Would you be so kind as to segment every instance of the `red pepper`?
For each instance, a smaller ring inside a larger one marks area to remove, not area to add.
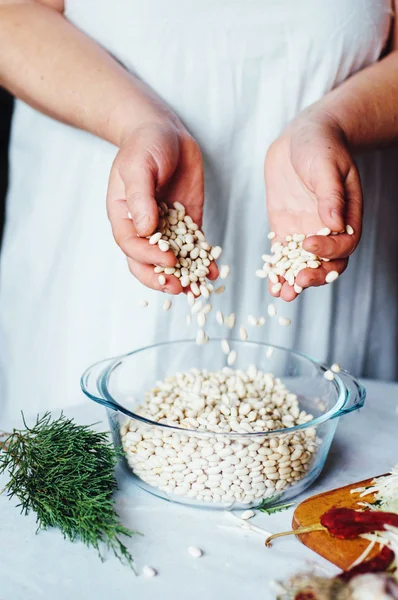
[[[382,572],[386,571],[393,561],[395,557],[394,552],[386,546],[384,546],[378,555],[367,561],[362,562],[348,571],[342,573],[337,577],[346,583],[354,577],[361,574]]]
[[[328,530],[330,534],[339,539],[353,539],[364,533],[369,533],[380,530],[384,530],[386,524],[393,526],[398,528],[398,514],[379,511],[363,511],[359,512],[355,510],[346,508],[332,508],[322,515],[320,519],[321,524]]]
[[[394,513],[378,511],[357,511],[353,509],[343,508],[331,508],[321,516],[320,522],[309,526],[300,528],[293,531],[277,533],[269,537],[265,542],[266,546],[270,546],[273,539],[283,536],[292,534],[299,535],[316,531],[327,531],[333,536],[340,539],[353,539],[364,533],[370,533],[376,531],[385,530],[385,525],[390,525],[398,528],[398,514]]]
[[[312,531],[327,531],[333,536],[339,539],[353,539],[364,533],[370,533],[376,531],[385,530],[385,525],[390,525],[398,528],[398,514],[379,511],[357,511],[353,509],[343,508],[332,508],[322,515],[319,523],[290,532],[284,532],[270,536],[266,541],[266,545],[269,546],[272,539],[282,536],[292,534],[299,534],[308,533]],[[361,574],[384,572],[389,568],[395,558],[394,552],[385,545],[378,554],[370,560],[362,562],[348,571],[341,573],[338,577],[341,581],[348,582],[355,577]],[[315,600],[314,592],[308,591],[296,593],[295,600]]]

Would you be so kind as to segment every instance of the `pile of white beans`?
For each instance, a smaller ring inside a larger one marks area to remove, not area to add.
[[[174,208],[170,208],[163,201],[159,206],[159,221],[157,231],[148,239],[151,245],[157,244],[160,250],[164,252],[171,250],[179,260],[174,267],[167,267],[155,266],[154,271],[159,274],[159,281],[160,285],[165,285],[165,275],[173,275],[179,279],[183,288],[189,287],[194,297],[202,296],[208,299],[213,290],[213,285],[206,279],[209,272],[209,268],[212,261],[218,259],[221,254],[222,250],[219,246],[212,247],[207,241],[204,234],[190,216],[186,215],[184,206],[178,202],[174,202]]]
[[[303,242],[309,235],[296,233],[285,237],[284,243],[280,242],[273,243],[271,247],[271,254],[265,254],[261,257],[264,263],[263,268],[256,271],[256,276],[260,278],[269,278],[272,284],[272,292],[277,293],[281,290],[282,284],[279,278],[282,277],[292,286],[297,294],[301,293],[303,288],[296,283],[296,278],[299,272],[306,268],[310,268],[315,269],[321,266],[322,262],[328,262],[330,259],[322,258],[305,250],[302,246]],[[339,275],[337,271],[330,271],[325,278],[326,283],[330,283],[336,280]],[[326,236],[339,234],[327,228],[322,228],[316,235]],[[354,234],[353,228],[348,224],[344,231],[350,235]],[[275,232],[270,232],[267,237],[272,241],[276,236]]]
[[[183,496],[192,500],[214,503],[250,505],[289,487],[303,478],[310,468],[316,449],[316,429],[310,427],[291,433],[266,436],[260,434],[310,422],[314,417],[300,409],[296,395],[289,392],[279,379],[250,365],[246,372],[228,367],[212,372],[195,369],[168,377],[146,394],[145,403],[137,407],[135,412],[157,423],[190,430],[186,432],[155,425],[148,425],[129,418],[121,427],[121,438],[127,461],[138,478],[169,495]]]

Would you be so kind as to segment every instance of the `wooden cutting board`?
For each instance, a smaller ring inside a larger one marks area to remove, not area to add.
[[[357,502],[362,500],[358,494],[352,494],[350,490],[369,485],[374,478],[372,478],[314,496],[302,502],[295,510],[292,525],[293,529],[309,526],[320,521],[321,515],[332,507],[358,508]],[[343,570],[347,570],[352,564],[365,550],[370,543],[366,540],[360,538],[353,540],[340,540],[321,530],[297,536],[302,543]],[[367,558],[371,557],[378,553],[378,546],[374,547]],[[370,495],[366,497],[366,502],[372,502],[374,498]]]

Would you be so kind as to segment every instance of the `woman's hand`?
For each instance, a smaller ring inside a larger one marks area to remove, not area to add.
[[[171,206],[176,200],[185,206],[187,212],[197,224],[201,226],[204,200],[204,184],[202,156],[198,145],[181,124],[171,118],[163,117],[160,121],[145,124],[128,135],[123,141],[111,169],[107,199],[107,210],[115,240],[126,256],[131,273],[146,286],[173,294],[177,294],[183,291],[180,281],[172,275],[166,275],[166,284],[162,286],[158,280],[158,275],[154,273],[154,265],[173,267],[177,261],[172,251],[162,252],[157,245],[150,245],[146,237],[154,232],[158,223],[158,213],[157,202],[164,201]],[[212,263],[209,278],[214,280],[218,274],[216,266]]]
[[[336,121],[327,115],[314,115],[309,108],[289,126],[284,134],[273,143],[268,151],[265,162],[265,178],[267,193],[267,206],[271,230],[276,232],[277,236],[276,240],[283,240],[286,235],[296,233],[313,234],[326,227],[335,232],[343,232],[347,223],[353,227],[354,234],[341,233],[335,236],[312,236],[306,239],[303,244],[304,249],[330,261],[323,263],[318,269],[302,269],[296,279],[296,283],[303,288],[324,285],[327,272],[334,270],[341,274],[346,268],[349,256],[355,249],[360,239],[362,218],[362,193],[358,170],[348,148],[344,133]],[[273,295],[282,297],[285,301],[291,301],[297,296],[292,286],[282,279],[283,286],[280,292]]]
[[[92,39],[79,30],[62,15],[62,0],[0,0],[0,85],[30,105],[53,118],[87,131],[121,148],[112,167],[108,190],[107,207],[115,239],[127,257],[131,272],[147,286],[173,293],[182,291],[179,280],[173,276],[166,276],[166,285],[161,287],[153,270],[153,264],[172,266],[177,262],[172,252],[164,253],[144,239],[156,229],[158,218],[156,200],[164,200],[168,203],[178,200],[183,204],[194,221],[200,224],[203,206],[203,170],[201,153],[196,143],[162,100],[142,81],[126,69]],[[217,267],[211,263],[209,278],[217,277]],[[134,219],[127,218],[129,211]]]

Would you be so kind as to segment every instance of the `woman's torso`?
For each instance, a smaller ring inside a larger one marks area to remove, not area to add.
[[[221,307],[227,312],[236,311],[239,324],[250,314],[265,314],[268,300],[265,283],[253,277],[266,247],[267,224],[262,166],[267,148],[296,114],[357,71],[376,61],[385,48],[391,26],[390,0],[279,0],[201,0],[148,0],[144,2],[72,0],[66,2],[66,16],[147,83],[175,110],[202,147],[205,166],[206,190],[205,230],[210,241],[225,246],[223,261],[231,265],[232,273]],[[164,299],[132,280],[122,255],[113,242],[104,207],[108,172],[117,149],[91,135],[55,122],[18,103],[13,126],[8,222],[3,258],[1,299],[6,356],[8,396],[14,404],[24,395],[28,385],[16,375],[21,368],[41,397],[33,401],[61,405],[78,401],[78,374],[89,362],[161,339],[193,335],[185,326],[185,298],[176,299],[172,311],[166,314],[160,309]],[[281,313],[292,318],[292,327],[283,328],[269,318],[263,330],[251,331],[249,336],[299,348],[322,360],[340,360],[359,373],[368,363],[372,313],[379,284],[375,284],[374,257],[381,239],[374,213],[383,221],[385,196],[394,192],[394,180],[385,188],[380,154],[364,159],[366,211],[364,238],[347,274],[333,286],[308,291],[290,306],[279,303]],[[397,367],[396,351],[385,369],[389,377]],[[138,308],[141,297],[151,300],[148,309]],[[214,323],[208,333],[221,334]],[[387,328],[386,319],[381,315],[380,327]],[[383,362],[378,371],[383,376]]]

